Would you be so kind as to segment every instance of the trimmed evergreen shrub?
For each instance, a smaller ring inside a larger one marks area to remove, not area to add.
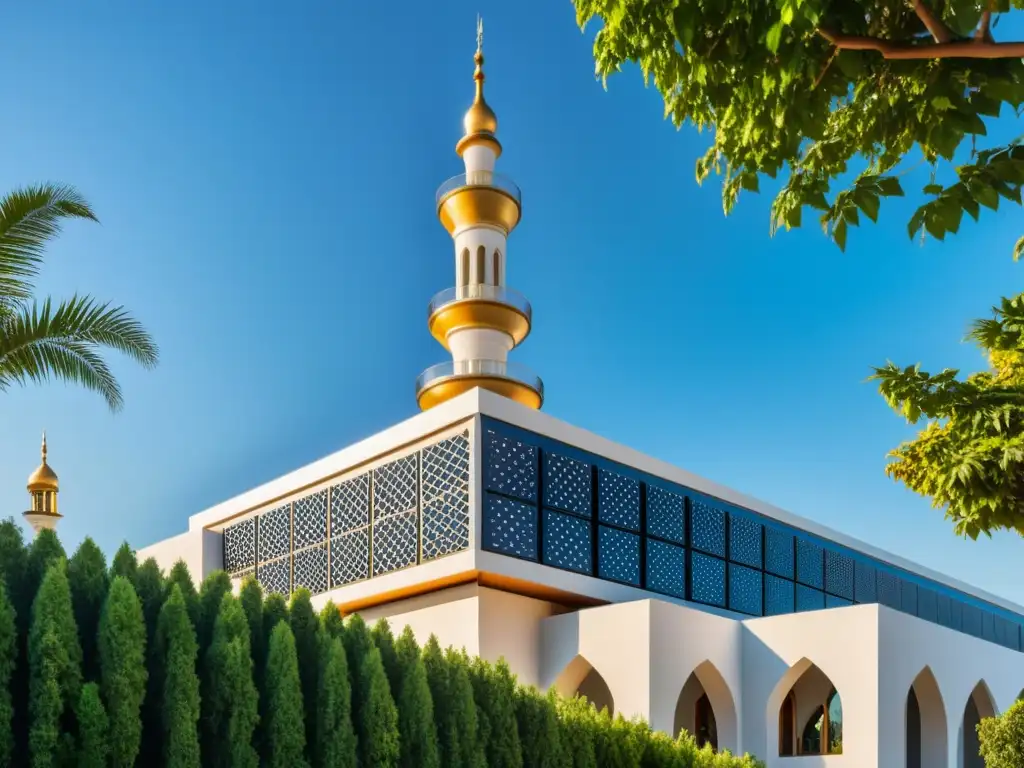
[[[357,743],[351,713],[351,689],[348,664],[344,646],[340,638],[329,634],[327,627],[332,626],[337,630],[337,625],[324,624],[325,630],[320,639],[320,658],[317,706],[317,740],[314,750],[314,764],[320,768],[356,768],[358,764]],[[329,603],[329,608],[337,612]]]
[[[400,749],[400,765],[404,768],[440,768],[441,764],[438,750],[435,720],[435,711],[424,663],[411,628],[407,626],[395,644],[397,666],[401,679],[397,699],[399,719]]]
[[[197,639],[200,655],[204,654],[212,640],[214,625],[218,617],[224,595],[232,592],[230,577],[223,571],[216,571],[203,580],[199,592],[199,623],[197,627]]]
[[[261,585],[252,575],[245,578],[239,593],[239,600],[246,617],[249,626],[251,654],[257,664],[255,677],[259,688],[262,672],[262,665],[265,661],[265,653],[263,631],[263,593]]]
[[[358,726],[358,746],[362,766],[378,768],[397,768],[400,752],[397,709],[390,691],[380,652],[376,647],[371,647],[362,659],[360,675],[363,685],[361,692],[361,703]]]
[[[253,680],[253,665],[250,648],[248,622],[237,599],[229,593],[224,595],[214,627],[212,642],[206,653],[205,674],[207,695],[201,702],[203,762],[218,766],[230,766],[234,768],[255,768],[258,764],[258,757],[253,745],[253,736],[258,720],[258,695]]]
[[[542,696],[536,689],[532,688],[520,688],[515,691],[515,712],[521,744],[523,764],[524,768],[562,768],[566,760],[564,754],[556,706],[552,701]]]
[[[593,707],[583,699],[575,697],[571,699],[558,701],[560,730],[567,768],[597,768],[597,761],[594,749],[593,737],[595,712]]]
[[[388,621],[383,618],[374,623],[370,633],[373,642],[380,652],[382,661],[392,695],[397,698],[401,681],[401,672],[398,667],[398,661],[395,649],[394,637]]]
[[[279,622],[272,632],[268,652],[267,666],[264,677],[267,690],[268,710],[268,719],[264,727],[265,741],[265,752],[263,764],[269,768],[298,768],[307,764],[304,757],[305,741],[304,707],[295,638],[289,623]]]
[[[76,765],[80,768],[107,768],[109,757],[109,744],[108,737],[109,721],[101,698],[99,686],[94,682],[83,685],[77,709],[79,728],[79,748]]]
[[[515,712],[515,679],[504,660],[493,666],[477,657],[471,664],[470,674],[478,716],[480,735],[488,768],[522,768],[523,762]]]
[[[198,649],[194,628],[188,615],[187,605],[180,586],[175,584],[160,613],[154,654],[163,673],[158,683],[161,724],[159,743],[165,768],[199,768],[201,763],[198,730],[200,714],[200,693],[196,665]]]
[[[154,651],[158,620],[167,593],[164,577],[155,559],[149,558],[137,568],[134,585],[141,605],[146,632],[147,669],[151,672],[148,677],[142,712],[143,729],[139,758],[140,764],[151,765],[159,759],[160,752],[161,710],[160,693],[163,683],[160,673],[151,657]]]
[[[18,639],[15,610],[7,594],[7,589],[4,582],[0,579],[0,766],[7,766],[12,763],[14,752],[14,703],[11,688],[18,657]]]
[[[123,542],[116,552],[113,560],[111,564],[110,577],[112,581],[116,576],[121,576],[125,578],[130,582],[134,584],[135,579],[138,568],[137,558],[135,553],[127,542]]]
[[[32,618],[28,641],[29,678],[29,728],[28,745],[32,765],[37,768],[63,763],[73,757],[73,740],[69,748],[68,739],[75,731],[74,711],[80,697],[82,681],[82,660],[64,560],[57,558],[46,572],[32,605]]]
[[[289,610],[289,619],[295,645],[301,684],[307,745],[315,743],[317,685],[317,672],[319,664],[319,649],[318,645],[319,619],[312,606],[309,591],[301,587],[293,593]]]
[[[343,639],[344,627],[344,621],[340,611],[336,605],[330,600],[321,611],[319,619],[320,623],[321,631],[328,636],[339,639]]]
[[[183,560],[178,560],[170,570],[165,583],[165,589],[168,596],[175,585],[179,586],[186,604],[189,616],[194,628],[198,631],[200,616],[199,600],[195,585],[187,566]]]
[[[82,542],[68,563],[68,576],[74,612],[83,653],[84,666],[83,673],[90,679],[97,679],[99,675],[98,658],[96,651],[97,636],[100,616],[108,588],[107,564],[102,552],[92,539],[87,537]]]
[[[254,658],[260,665],[265,665],[266,659],[266,652],[269,645],[269,640],[272,632],[278,622],[288,620],[288,607],[284,597],[278,593],[271,593],[265,597],[263,605],[263,637],[260,649],[263,655]]]
[[[114,576],[101,614],[98,639],[101,676],[101,689],[110,726],[110,762],[114,766],[132,767],[138,754],[141,741],[141,708],[145,694],[147,677],[146,656],[146,633],[141,604],[131,583],[125,576]]]

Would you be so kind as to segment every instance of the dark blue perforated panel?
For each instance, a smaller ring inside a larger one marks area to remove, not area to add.
[[[720,559],[696,552],[692,552],[690,557],[691,573],[691,596],[694,601],[716,606],[725,607],[726,603],[725,584],[725,576],[726,572],[725,561]]]
[[[991,642],[995,642],[995,618],[992,613],[982,610],[982,638]]]
[[[685,599],[686,557],[686,550],[677,546],[648,538],[646,551],[647,557],[646,569],[647,573],[646,584],[647,589]]]
[[[484,535],[483,547],[488,550],[534,560],[538,560],[537,513],[536,508],[523,503],[489,493],[486,497],[486,506],[484,514]]]
[[[755,568],[761,569],[763,565],[762,538],[763,525],[756,521],[730,513],[729,518],[730,533],[729,542],[730,559],[735,562]]]
[[[797,582],[819,589],[823,589],[823,548],[817,544],[798,537],[796,541]]]
[[[640,481],[602,468],[599,472],[598,516],[600,521],[631,530],[640,531]]]
[[[936,622],[941,625],[947,627],[952,627],[950,603],[951,601],[950,597],[944,594],[936,593]]]
[[[796,584],[796,608],[797,612],[803,612],[823,609],[825,606],[825,596],[823,591],[814,589],[803,584]]]
[[[843,607],[852,605],[852,601],[830,594],[825,594],[825,608],[832,608]]]
[[[691,545],[693,549],[721,557],[726,557],[725,513],[721,510],[700,499],[691,499]]]
[[[729,573],[729,608],[735,611],[756,616],[762,615],[762,581],[763,575],[761,571],[735,564],[731,562],[728,567]]]
[[[593,574],[592,537],[590,524],[585,520],[574,515],[545,510],[544,515],[543,560],[545,564],[586,574]]]
[[[825,591],[851,601],[854,597],[854,561],[849,555],[832,550],[825,550]]]
[[[937,594],[932,590],[925,588],[919,588],[918,593],[918,611],[917,615],[921,618],[931,622],[937,622]]]
[[[544,474],[543,501],[545,507],[561,510],[588,517],[592,515],[592,480],[591,465],[556,453],[545,451],[543,456]]]
[[[1005,647],[1016,649],[1016,637],[1011,641],[1011,633],[1016,629],[1016,625],[1004,618],[998,616],[994,618],[995,642]]]
[[[598,575],[602,578],[626,583],[640,587],[640,536],[630,532],[601,525],[598,532]]]
[[[878,602],[891,608],[900,609],[901,603],[901,581],[898,576],[886,571],[878,570],[877,576]]]
[[[912,615],[917,615],[917,585],[901,578],[901,600],[900,609],[905,612]]]
[[[647,514],[646,526],[648,534],[654,536],[681,544],[685,543],[685,497],[677,493],[652,485],[648,485],[646,498]]]
[[[953,598],[950,598],[950,627],[958,631],[963,631],[963,603]]]
[[[488,490],[531,502],[537,502],[537,448],[501,434],[489,428],[486,434],[485,485]]]
[[[980,609],[972,605],[966,604],[962,604],[962,627],[963,631],[976,637],[982,637],[982,614]]]
[[[765,562],[765,570],[780,577],[792,580],[795,574],[794,535],[788,532],[771,527],[766,527],[765,536],[766,541]]]
[[[877,574],[876,570],[872,565],[859,561],[855,561],[855,600],[859,603],[874,603],[878,601],[877,584]]]
[[[794,582],[771,575],[765,574],[765,615],[782,615],[794,612],[795,598]]]

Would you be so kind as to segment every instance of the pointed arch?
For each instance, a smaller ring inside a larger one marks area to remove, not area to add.
[[[807,658],[802,658],[783,675],[769,699],[768,720],[778,728],[778,744],[780,756],[841,754],[843,737],[843,712],[841,695],[825,672]]]
[[[459,270],[459,284],[462,286],[468,286],[470,283],[470,252],[468,248],[464,248],[461,252]]]
[[[980,755],[980,745],[977,729],[978,725],[982,719],[995,716],[997,712],[994,698],[986,682],[981,679],[968,697],[963,710],[961,728],[960,740],[962,747],[962,768],[984,768],[985,764]]]
[[[582,696],[599,711],[606,709],[611,716],[615,714],[614,700],[609,687],[603,677],[583,655],[577,655],[566,666],[556,679],[552,686],[561,695],[565,697]]]
[[[480,245],[477,249],[475,264],[475,273],[473,281],[474,284],[482,284],[486,283],[485,275],[486,263],[486,249],[484,245]]]
[[[494,286],[499,286],[502,284],[501,275],[501,254],[499,250],[495,249],[492,256],[492,282]]]
[[[737,745],[738,723],[735,701],[727,682],[713,663],[706,659],[692,671],[680,692],[675,708],[673,734],[677,736],[682,729],[694,735],[700,745],[709,744],[715,749],[735,749]]]
[[[926,665],[913,680],[907,694],[906,709],[906,768],[944,768],[948,759],[948,750],[947,741],[948,727],[945,705],[936,679],[930,667]]]

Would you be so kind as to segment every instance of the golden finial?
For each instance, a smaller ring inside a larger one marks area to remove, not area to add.
[[[42,461],[45,465],[47,458],[47,448],[46,433],[43,429],[42,435],[41,454]]]
[[[477,25],[477,47],[474,57],[475,64],[474,79],[476,85],[474,102],[465,115],[464,124],[466,137],[481,134],[493,136],[497,130],[497,119],[495,113],[487,104],[484,97],[483,88],[485,77],[483,71],[484,58],[482,53],[483,35],[483,26],[482,17],[478,16]]]
[[[41,464],[30,476],[28,482],[28,491],[52,491],[56,492],[59,488],[59,483],[57,475],[47,463],[48,450],[45,431],[43,433],[41,448]]]

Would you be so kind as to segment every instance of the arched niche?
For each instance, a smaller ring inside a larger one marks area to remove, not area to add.
[[[947,735],[948,731],[945,707],[941,693],[936,680],[930,668],[926,666],[913,681],[908,691],[906,705],[906,768],[945,768],[948,759]]]
[[[682,729],[696,737],[698,745],[710,744],[714,750],[736,748],[738,726],[735,702],[731,691],[723,676],[710,661],[704,661],[694,669],[684,684],[677,701],[674,717],[673,735],[677,736]]]
[[[770,719],[774,719],[778,732],[778,751],[780,756],[841,754],[843,737],[843,713],[841,696],[827,675],[818,667],[807,659],[801,659],[783,677],[769,701],[769,707],[775,709]]]
[[[614,700],[609,687],[604,679],[596,669],[581,655],[577,655],[565,668],[555,681],[552,687],[561,695],[565,697],[582,696],[599,711],[606,709],[611,716],[615,713]]]
[[[997,713],[993,697],[985,681],[980,681],[975,687],[968,698],[963,710],[961,730],[962,760],[962,768],[985,768],[985,764],[980,754],[980,745],[977,728],[982,718],[994,717]]]

